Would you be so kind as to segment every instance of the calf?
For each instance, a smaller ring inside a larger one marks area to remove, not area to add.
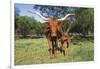
[[[69,49],[69,45],[73,38],[73,36],[69,36],[68,34],[63,34],[60,40],[61,42],[60,52],[63,53],[64,57],[67,53],[68,55]]]

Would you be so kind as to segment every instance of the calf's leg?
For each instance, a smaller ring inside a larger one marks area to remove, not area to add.
[[[64,55],[64,57],[67,53],[67,45],[65,41],[63,45],[64,47],[64,53],[63,51]]]

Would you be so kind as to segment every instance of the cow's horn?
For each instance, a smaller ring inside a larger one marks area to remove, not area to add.
[[[66,15],[65,16],[65,17],[58,19],[58,21],[62,21],[66,19],[67,17],[71,15],[76,15],[74,14],[68,14]]]
[[[50,19],[43,16],[39,13],[30,11],[27,11],[33,14],[36,14],[37,15],[44,20],[47,21]]]

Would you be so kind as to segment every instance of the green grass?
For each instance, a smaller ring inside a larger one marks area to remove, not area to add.
[[[93,61],[94,59],[94,44],[92,39],[77,39],[73,41],[70,45],[70,48],[69,55],[65,56],[61,55],[61,54],[58,50],[57,58],[52,59],[52,60],[49,58],[48,45],[46,38],[40,38],[38,39],[19,39],[15,40],[15,55],[14,59],[15,65],[25,65],[34,64],[38,64],[53,63],[58,63],[69,62],[73,62],[88,61]],[[81,47],[78,47],[79,46]]]

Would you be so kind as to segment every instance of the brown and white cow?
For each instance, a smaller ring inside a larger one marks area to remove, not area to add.
[[[63,53],[64,57],[67,53],[68,56],[69,49],[69,45],[72,40],[73,40],[73,36],[71,36],[66,33],[64,33],[61,38],[60,40],[61,44],[60,52]]]
[[[62,34],[60,27],[62,23],[68,16],[73,15],[75,14],[68,14],[64,17],[59,19],[55,17],[49,18],[47,18],[43,16],[39,13],[36,13],[29,11],[30,12],[37,15],[45,21],[46,21],[45,24],[46,22],[45,26],[46,28],[46,32],[45,32],[48,43],[49,51],[51,60],[53,58],[53,54],[55,58],[57,55],[57,39],[61,38]]]

